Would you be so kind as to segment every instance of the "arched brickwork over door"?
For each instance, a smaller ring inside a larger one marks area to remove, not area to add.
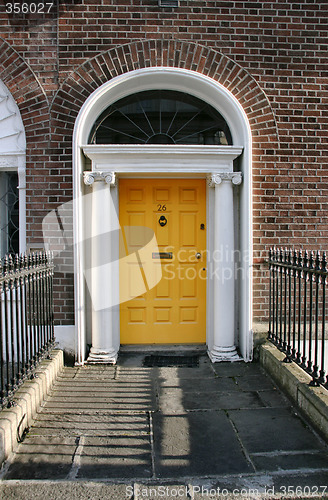
[[[32,70],[21,55],[6,41],[0,38],[0,71],[1,79],[11,93],[19,109],[24,126],[26,138],[26,237],[28,243],[27,250],[31,249],[43,248],[42,222],[45,216],[58,205],[59,199],[53,197],[54,185],[54,179],[51,175],[52,169],[59,168],[52,156],[55,151],[50,149],[50,122],[49,103],[44,91]],[[62,288],[61,278],[57,275],[54,283],[55,313],[59,312],[58,305]],[[71,199],[71,192],[67,195],[67,199]],[[71,283],[71,295],[73,295],[73,287]],[[56,185],[56,189],[61,187]]]
[[[50,126],[49,104],[42,88],[32,71],[21,56],[4,40],[0,38],[0,71],[1,79],[9,90],[19,109],[25,130],[26,138],[26,175],[29,180],[26,193],[27,211],[27,238],[32,242],[42,243],[42,235],[41,226],[43,217],[51,209],[46,198],[43,206],[36,209],[33,205],[39,190],[39,194],[47,194],[44,189],[48,183],[48,162],[47,151],[49,146]],[[38,232],[33,231],[38,226]],[[37,151],[34,145],[38,144]],[[37,174],[39,179],[34,179]]]
[[[181,68],[195,71],[214,79],[221,84],[234,95],[243,107],[250,123],[255,149],[262,148],[264,153],[266,148],[273,147],[278,140],[275,118],[269,102],[265,94],[252,76],[234,61],[217,51],[190,42],[178,41],[145,40],[131,43],[110,50],[88,60],[66,78],[57,94],[51,107],[52,118],[52,133],[64,141],[69,138],[69,131],[73,129],[75,119],[81,107],[90,94],[101,85],[114,77],[137,69],[160,66]],[[65,135],[61,134],[64,126]]]

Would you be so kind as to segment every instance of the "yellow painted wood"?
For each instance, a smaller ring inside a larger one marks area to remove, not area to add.
[[[121,299],[120,314],[121,344],[157,344],[204,343],[206,339],[206,246],[206,186],[204,179],[119,179],[119,215],[122,234],[120,241],[120,295]],[[153,258],[153,244],[150,240],[155,232],[159,252],[172,252],[173,260],[159,260]],[[160,216],[165,216],[167,224],[161,228],[159,221]],[[201,259],[196,259],[196,252],[201,252]],[[158,282],[160,270],[163,277]],[[200,228],[204,223],[205,229]]]

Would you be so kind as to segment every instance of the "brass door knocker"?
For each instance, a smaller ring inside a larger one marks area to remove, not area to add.
[[[167,220],[165,216],[163,214],[159,219],[159,223],[161,227],[163,227],[167,224]]]

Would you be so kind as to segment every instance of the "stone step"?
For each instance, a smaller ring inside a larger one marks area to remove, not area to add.
[[[230,500],[244,500],[307,499],[317,500],[327,498],[327,486],[323,485],[324,475],[313,474],[306,472],[301,476],[293,474],[287,476],[283,474],[269,475],[263,475],[225,476],[221,478],[199,480],[191,478],[186,482],[164,481],[155,481],[139,483],[134,481],[121,483],[109,482],[105,480],[91,481],[27,481],[23,480],[7,481],[0,482],[0,497],[9,500],[104,500],[142,500],[146,499],[155,500],[159,498],[170,500],[180,499],[185,500],[223,499]]]

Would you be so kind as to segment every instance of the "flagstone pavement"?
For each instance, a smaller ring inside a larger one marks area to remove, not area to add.
[[[109,489],[104,497],[103,485],[109,485],[115,499],[148,498],[149,488],[177,488],[161,498],[184,498],[203,499],[205,490],[219,497],[218,492],[228,491],[224,498],[237,498],[232,493],[245,491],[243,498],[254,498],[245,493],[256,489],[261,498],[277,498],[273,495],[293,494],[299,487],[300,498],[328,498],[328,447],[302,418],[288,400],[276,387],[258,363],[211,363],[205,353],[200,354],[198,367],[143,367],[144,354],[121,353],[117,366],[102,366],[65,367],[25,438],[3,472],[0,490],[6,494],[6,498],[24,498],[24,488],[20,490],[22,496],[10,496],[19,485],[30,485],[29,498],[60,498],[79,498],[112,498]],[[52,483],[52,496],[42,493],[44,485]],[[66,485],[67,490],[54,494]],[[94,484],[93,494],[87,490]],[[88,491],[90,496],[82,496]]]

